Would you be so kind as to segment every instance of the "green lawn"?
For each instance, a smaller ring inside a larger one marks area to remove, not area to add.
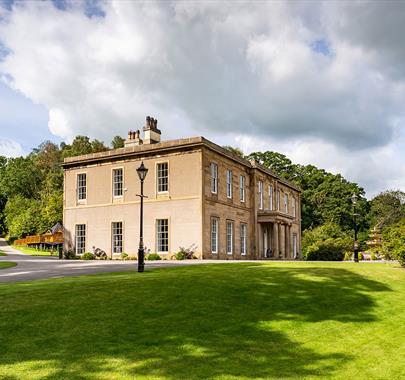
[[[19,246],[13,245],[12,247],[26,254],[33,256],[51,256],[53,252],[45,250],[41,250],[25,246]],[[55,251],[53,253],[54,256],[57,256],[59,252]]]
[[[1,261],[0,264],[0,270],[3,269],[5,269],[13,267],[17,265],[16,263],[12,262],[7,262]]]
[[[7,254],[3,251],[0,250],[0,256],[7,256]]]
[[[354,263],[298,263],[249,263],[195,266],[151,270],[139,275],[135,272],[48,280],[24,283],[0,285],[0,378],[15,379],[172,379],[326,379],[404,379],[405,337],[405,270],[394,264]]]

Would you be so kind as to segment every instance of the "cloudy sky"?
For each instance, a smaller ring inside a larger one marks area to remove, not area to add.
[[[141,128],[146,115],[157,117],[164,139],[202,135],[220,144],[238,146],[246,153],[257,150],[274,150],[284,153],[297,163],[310,163],[341,174],[365,187],[368,198],[387,188],[405,188],[405,2],[374,1],[348,2],[267,2],[217,1],[111,2],[85,1],[21,2],[9,0],[0,0],[0,154],[11,156],[25,154],[44,140],[69,141],[78,133],[109,142],[116,133],[125,136],[128,130]]]

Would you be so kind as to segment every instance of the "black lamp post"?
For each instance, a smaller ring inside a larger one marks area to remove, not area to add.
[[[145,197],[143,193],[143,186],[148,170],[144,165],[143,160],[140,166],[140,167],[136,169],[141,183],[141,191],[140,195],[138,194],[136,195],[140,197],[141,202],[140,203],[140,237],[138,253],[138,272],[144,272],[144,255],[143,232],[143,198]]]
[[[357,221],[356,206],[358,197],[357,196],[354,192],[351,198],[353,206],[353,210],[354,226],[354,233],[355,231],[354,240],[354,262],[359,262],[358,254],[359,248],[358,242],[357,239]]]

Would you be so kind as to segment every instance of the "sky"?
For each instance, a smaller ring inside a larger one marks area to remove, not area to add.
[[[158,118],[163,140],[201,135],[221,145],[237,146],[246,153],[269,150],[281,152],[297,163],[314,165],[344,176],[364,187],[369,199],[385,189],[405,189],[405,44],[405,2],[375,1],[348,2],[320,1],[279,2],[209,1],[74,1],[64,0],[28,2],[0,0],[0,154],[12,157],[25,154],[45,140],[70,142],[76,135],[83,134],[109,143],[116,134],[126,136],[129,129],[142,129],[146,114]]]

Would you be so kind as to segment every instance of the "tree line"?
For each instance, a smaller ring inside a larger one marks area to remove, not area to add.
[[[356,213],[356,219],[359,236],[360,250],[367,250],[370,229],[375,227],[382,232],[382,245],[373,248],[370,252],[377,257],[390,259],[397,258],[405,264],[405,193],[400,190],[386,190],[379,194],[369,201],[365,197],[365,190],[356,183],[348,181],[340,174],[333,174],[312,165],[302,165],[293,163],[290,159],[281,153],[267,151],[265,152],[254,152],[245,157],[254,160],[273,171],[277,175],[295,184],[302,189],[302,210],[303,254],[307,259],[322,260],[340,260],[344,258],[350,259],[353,249],[354,213]],[[353,192],[358,198],[355,211],[351,199]],[[231,148],[234,154],[244,155],[239,149]]]
[[[63,170],[61,165],[65,157],[99,152],[111,149],[98,139],[91,140],[86,136],[77,136],[70,145],[62,142],[59,146],[50,141],[46,141],[41,144],[25,157],[9,158],[0,156],[0,234],[7,235],[11,241],[31,234],[44,233],[56,223],[62,221],[63,205]],[[110,144],[113,149],[124,147],[124,139],[116,135]]]
[[[340,257],[345,251],[350,251],[353,240],[353,206],[350,198],[354,192],[358,197],[356,209],[361,248],[365,250],[370,228],[376,226],[382,229],[383,239],[386,243],[381,249],[386,257],[398,257],[398,250],[405,246],[405,192],[398,190],[386,190],[369,201],[365,197],[365,190],[356,183],[348,181],[340,174],[333,174],[312,165],[304,165],[296,164],[283,154],[270,151],[252,153],[246,156],[239,148],[226,147],[234,154],[257,162],[271,170],[277,175],[295,184],[302,189],[302,212],[303,250],[304,256],[312,255],[316,258],[330,258],[325,252],[339,252]],[[124,139],[117,135],[107,147],[104,142],[84,136],[77,136],[70,144],[62,143],[58,145],[46,140],[25,157],[9,158],[0,156],[0,233],[12,240],[31,234],[47,232],[57,221],[62,221],[63,201],[63,171],[61,165],[65,157],[99,152],[124,147]]]

